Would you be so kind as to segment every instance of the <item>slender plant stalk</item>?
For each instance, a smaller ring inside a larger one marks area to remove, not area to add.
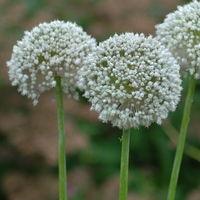
[[[162,128],[163,130],[169,138],[174,145],[175,146],[177,146],[178,137],[179,133],[178,132],[175,128],[175,127],[171,126],[173,125],[168,122],[170,121],[165,120],[165,123],[162,124]],[[200,149],[186,142],[185,143],[184,153],[192,158],[197,161],[200,162]]]
[[[120,178],[120,185],[119,200],[127,200],[128,186],[128,169],[129,157],[129,153],[130,135],[130,129],[128,130],[123,130],[122,140],[122,144],[121,161]]]
[[[67,178],[66,167],[66,158],[65,137],[64,118],[63,99],[61,81],[61,77],[57,76],[55,77],[56,83],[56,92],[57,108],[58,120],[59,140],[58,138],[59,143],[58,147],[59,151],[59,199],[62,200],[67,200],[67,181],[66,176]]]
[[[188,126],[190,119],[190,113],[193,100],[194,93],[195,87],[195,80],[194,75],[191,75],[190,77],[188,90],[185,104],[183,116],[181,126],[180,133],[178,141],[178,145],[177,148],[174,162],[171,176],[170,183],[167,200],[174,200],[175,196],[176,189],[181,163],[182,158],[183,154],[185,141],[187,132]]]

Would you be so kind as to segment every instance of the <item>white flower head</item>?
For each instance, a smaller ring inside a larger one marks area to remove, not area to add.
[[[79,85],[82,86],[85,91],[84,95],[88,98],[92,105],[91,109],[96,110],[99,114],[99,118],[104,122],[110,121],[114,127],[116,126],[122,129],[128,129],[132,127],[137,128],[141,125],[147,127],[154,122],[161,124],[162,120],[167,117],[169,111],[174,111],[178,102],[179,102],[181,89],[181,81],[179,73],[180,66],[169,51],[157,40],[151,36],[146,37],[142,34],[125,33],[120,35],[115,34],[114,36],[103,42],[101,42],[97,48],[97,52],[90,54],[83,68],[79,71],[82,75],[79,81]]]
[[[181,72],[184,74],[188,69],[190,73],[194,75],[196,79],[200,79],[200,4],[197,0],[193,0],[192,2],[183,6],[178,6],[178,8],[175,12],[168,14],[162,24],[156,25],[157,33],[157,38],[164,44],[165,44],[177,59],[181,65]]]
[[[75,92],[76,84],[78,77],[77,71],[81,68],[87,55],[96,49],[96,41],[90,36],[80,27],[74,23],[55,20],[49,23],[42,23],[35,27],[30,32],[26,31],[24,36],[13,48],[13,52],[10,61],[6,62],[9,69],[9,75],[12,85],[17,85],[20,92],[32,99],[34,104],[37,104],[40,94],[45,91],[55,87],[55,76],[61,76],[63,91],[70,97],[77,97],[77,93]]]

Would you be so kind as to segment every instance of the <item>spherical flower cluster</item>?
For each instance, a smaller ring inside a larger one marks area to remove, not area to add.
[[[168,14],[163,23],[156,26],[158,39],[169,48],[169,49],[178,60],[181,65],[181,72],[184,74],[188,69],[190,73],[194,75],[196,79],[200,79],[200,3],[196,0],[192,2],[183,6],[179,6],[175,12]]]
[[[69,95],[67,96],[78,96],[75,92],[76,84],[78,77],[77,71],[82,67],[83,62],[88,54],[92,52],[96,49],[96,41],[84,32],[81,27],[78,26],[74,23],[55,20],[49,23],[42,23],[32,29],[30,32],[26,31],[22,40],[17,42],[13,49],[11,60],[6,63],[9,68],[9,75],[12,85],[19,85],[19,90],[22,94],[27,96],[32,99],[34,104],[36,104],[41,93],[54,87],[56,83],[54,79],[56,76],[60,76],[62,81],[63,91]]]
[[[99,118],[104,122],[110,121],[114,127],[116,126],[122,129],[128,129],[132,127],[137,128],[141,125],[147,127],[154,122],[161,124],[162,120],[167,117],[169,111],[174,111],[178,102],[179,102],[181,89],[181,81],[179,73],[180,67],[170,52],[157,40],[151,36],[146,37],[142,34],[125,33],[121,35],[116,34],[105,41],[101,42],[97,48],[97,51],[89,55],[87,61],[81,69],[80,72],[82,76],[79,81],[79,85],[82,85],[85,92],[84,94],[92,104],[91,110],[96,110],[99,114]]]

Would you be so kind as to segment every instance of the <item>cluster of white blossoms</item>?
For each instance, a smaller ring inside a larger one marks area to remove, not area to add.
[[[77,97],[75,90],[78,77],[77,72],[82,65],[84,60],[89,53],[95,51],[96,47],[96,40],[92,38],[84,32],[82,28],[78,26],[74,23],[55,20],[49,23],[42,23],[35,27],[30,32],[26,31],[24,36],[13,48],[13,52],[10,61],[6,62],[9,69],[9,76],[13,86],[18,85],[20,92],[32,99],[34,104],[37,104],[40,94],[45,91],[50,89],[56,85],[55,76],[61,76],[62,87],[64,92],[71,96]]]
[[[196,79],[200,79],[200,1],[194,0],[192,2],[183,6],[179,6],[176,11],[167,15],[163,23],[156,26],[157,31],[157,37],[162,43],[166,45],[173,54],[178,60],[181,65],[181,72],[183,73],[187,70],[189,70],[190,74],[194,75]]]
[[[84,96],[88,98],[92,105],[91,109],[96,110],[99,114],[99,118],[104,122],[110,121],[114,127],[116,126],[122,129],[128,129],[133,127],[138,128],[140,125],[148,127],[151,123],[155,122],[161,125],[162,119],[167,117],[169,111],[174,111],[178,102],[179,102],[181,89],[181,81],[179,73],[180,66],[169,51],[157,40],[151,36],[146,37],[142,34],[125,33],[121,35],[116,34],[105,41],[101,42],[97,48],[97,51],[89,55],[84,65],[79,72],[82,76],[79,81],[79,86],[85,90]]]

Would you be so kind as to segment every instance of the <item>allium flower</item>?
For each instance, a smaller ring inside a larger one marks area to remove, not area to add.
[[[104,122],[111,121],[112,125],[124,129],[128,129],[132,127],[138,128],[140,125],[148,127],[153,122],[161,123],[162,119],[167,117],[169,111],[174,111],[179,100],[181,88],[181,82],[179,72],[179,66],[174,58],[171,54],[161,43],[151,36],[147,38],[142,34],[125,33],[121,35],[116,34],[105,41],[100,43],[97,48],[97,52],[89,55],[86,63],[80,71],[82,77],[79,81],[79,85],[83,85],[85,91],[84,95],[88,98],[92,105],[91,109],[96,110],[99,114],[99,118]]]
[[[55,76],[61,76],[63,91],[69,95],[67,96],[72,96],[76,97],[75,89],[77,85],[76,83],[78,78],[77,72],[82,65],[86,56],[96,48],[96,41],[84,32],[81,27],[77,26],[75,23],[59,21],[57,20],[50,23],[41,23],[30,31],[26,31],[22,40],[17,42],[13,49],[11,60],[6,63],[9,68],[9,76],[13,86],[17,85],[19,86],[19,90],[22,94],[27,96],[32,99],[34,104],[36,104],[41,93],[54,87],[56,83],[54,79]]]
[[[200,79],[200,3],[196,0],[192,2],[183,6],[179,6],[175,12],[168,14],[163,23],[156,26],[158,38],[161,42],[167,46],[173,54],[178,60],[181,65],[181,72],[183,73],[188,69],[192,75],[193,73],[196,79]]]

